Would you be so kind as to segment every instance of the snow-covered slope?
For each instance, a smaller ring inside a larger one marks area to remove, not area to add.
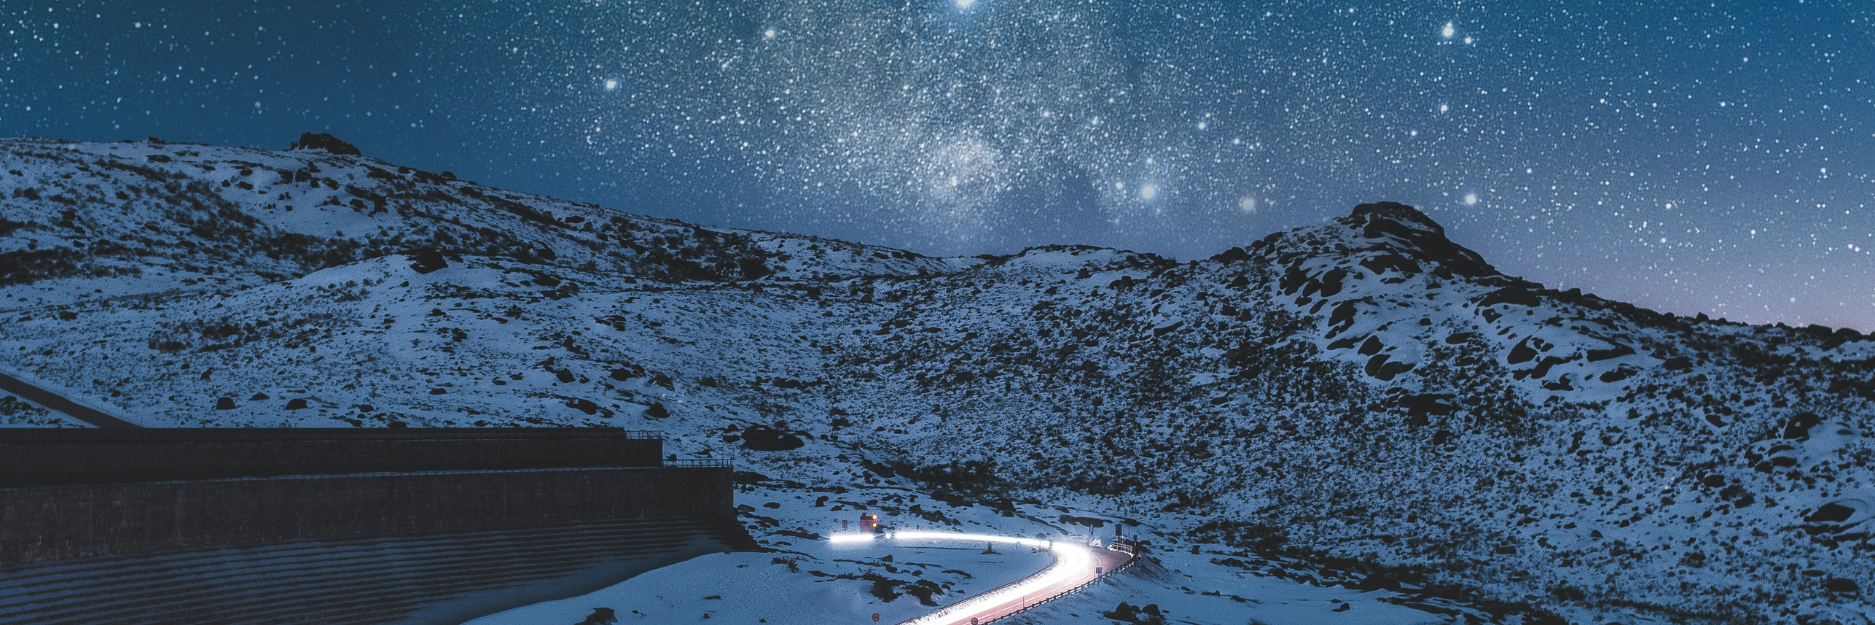
[[[1875,571],[1868,565],[1875,344],[1850,331],[1758,327],[1675,317],[1503,276],[1415,210],[1395,204],[1361,205],[1350,216],[1191,262],[1086,246],[1037,248],[1015,256],[949,259],[800,236],[700,227],[488,188],[355,156],[143,143],[89,144],[0,141],[0,367],[150,425],[608,425],[665,431],[675,453],[733,458],[765,486],[807,494],[893,487],[927,498],[892,509],[920,522],[977,524],[959,510],[976,504],[1059,528],[1089,511],[1133,519],[1166,570],[1260,572],[1393,592],[1388,603],[1477,616],[1701,622],[1865,622]],[[1219,605],[1217,622],[1269,617],[1231,588],[1195,588],[1168,571],[1147,586]],[[828,522],[819,504],[758,513],[758,538],[780,542]],[[58,422],[54,416],[0,403],[0,417],[18,425]]]
[[[896,250],[798,236],[698,227],[672,221],[619,214],[598,207],[504,191],[358,156],[335,155],[321,150],[265,151],[186,144],[128,142],[104,144],[1,140],[0,197],[7,209],[0,226],[0,257],[7,264],[0,281],[14,303],[63,303],[99,288],[108,294],[157,293],[205,285],[238,287],[270,282],[389,253],[425,249],[508,258],[532,264],[626,274],[656,280],[808,279],[850,275],[911,274],[950,269],[950,263]]]

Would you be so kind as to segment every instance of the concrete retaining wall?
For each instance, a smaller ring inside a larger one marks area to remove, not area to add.
[[[599,468],[373,474],[183,481],[0,489],[0,567],[38,561],[313,539],[346,539],[389,534],[511,528],[595,521],[678,517],[734,524],[732,471],[725,467],[703,468]]]
[[[469,470],[498,470],[580,467],[660,466],[661,440],[653,434],[619,430],[587,429],[228,429],[30,430],[0,429],[0,488],[17,487],[298,475]]]

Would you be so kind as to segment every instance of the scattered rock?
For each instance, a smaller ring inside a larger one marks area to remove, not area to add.
[[[601,607],[602,608],[594,608],[593,613],[575,625],[611,625],[618,622],[614,609]]]
[[[1807,515],[1804,520],[1809,523],[1841,523],[1851,518],[1855,512],[1853,508],[1832,502],[1824,504]]]
[[[1399,375],[1410,371],[1414,368],[1414,364],[1390,361],[1387,354],[1378,354],[1369,359],[1364,369],[1366,374],[1382,381],[1390,381]]]
[[[1536,293],[1522,287],[1506,287],[1488,294],[1478,302],[1480,307],[1486,307],[1498,304],[1509,304],[1527,306],[1536,306],[1542,302]]]
[[[1404,396],[1397,400],[1397,405],[1406,409],[1409,419],[1409,424],[1418,425],[1428,425],[1430,416],[1442,416],[1452,414],[1457,408],[1453,401],[1455,395],[1443,393],[1424,393]]]
[[[785,451],[799,448],[804,446],[804,441],[793,433],[760,424],[747,426],[742,433],[742,443],[745,448],[754,451]]]
[[[411,269],[420,274],[428,274],[447,267],[449,263],[440,252],[433,248],[426,247],[411,251],[407,255],[411,263]]]
[[[1587,350],[1587,360],[1590,362],[1597,362],[1622,356],[1634,354],[1635,350],[1629,346],[1617,344],[1608,349],[1592,350]]]
[[[1783,438],[1799,441],[1808,441],[1810,430],[1821,423],[1821,418],[1812,412],[1800,412],[1793,415],[1787,420],[1783,433]]]
[[[1514,365],[1530,361],[1536,356],[1536,350],[1529,345],[1530,337],[1526,337],[1518,342],[1512,349],[1507,357],[1507,363]]]

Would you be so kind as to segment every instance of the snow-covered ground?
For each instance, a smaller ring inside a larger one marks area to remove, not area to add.
[[[943,548],[895,549],[882,546],[831,548],[821,543],[790,554],[736,553],[710,555],[649,572],[609,588],[578,597],[530,606],[471,621],[477,625],[527,625],[552,622],[577,623],[601,607],[615,610],[621,622],[664,623],[712,622],[795,624],[870,622],[870,614],[880,614],[883,622],[898,623],[936,609],[924,606],[913,596],[889,602],[871,593],[874,582],[855,578],[870,573],[910,573],[919,580],[947,580],[949,596],[968,596],[1026,576],[1048,565],[1047,555],[1024,549],[1004,549],[993,555],[982,554],[983,546]]]
[[[833,520],[868,510],[957,530],[1071,534],[1125,527],[1148,544],[1148,564],[1114,584],[1025,617],[1038,622],[1095,619],[1121,602],[1161,605],[1175,622],[1409,622],[1433,620],[1865,623],[1875,582],[1868,528],[1875,513],[1875,343],[1849,330],[1750,326],[1667,315],[1501,275],[1416,211],[1396,205],[1363,205],[1347,217],[1189,263],[1097,247],[1047,247],[1011,256],[946,259],[811,237],[693,226],[495,189],[365,158],[187,145],[0,142],[0,367],[151,425],[294,426],[608,426],[663,431],[674,454],[734,459],[744,479],[745,518],[765,545],[810,554]],[[844,597],[874,582],[799,575],[802,587]],[[0,422],[43,426],[58,419],[0,398]],[[822,572],[867,570],[834,557]]]
[[[978,543],[884,541],[837,544],[828,539],[840,531],[856,529],[860,510],[881,512],[881,523],[892,529],[939,529],[1084,543],[1111,535],[1084,525],[1050,523],[1043,517],[1062,514],[1048,506],[1018,506],[1020,512],[1008,517],[982,506],[958,507],[916,498],[906,490],[889,487],[848,491],[816,506],[819,490],[749,486],[737,498],[756,510],[744,513],[757,537],[775,551],[711,555],[659,569],[586,595],[524,607],[470,621],[474,625],[513,625],[581,621],[603,608],[625,623],[696,623],[715,622],[797,624],[868,622],[875,613],[887,624],[906,621],[1029,576],[1054,563],[1048,552],[1024,547]],[[1150,557],[1146,565],[1012,619],[1013,623],[1114,622],[1103,616],[1125,602],[1138,606],[1154,605],[1176,623],[1236,623],[1411,624],[1448,622],[1451,615],[1403,606],[1411,595],[1380,589],[1356,589],[1326,584],[1301,563],[1279,566],[1244,553],[1209,550],[1194,554],[1176,551]],[[861,500],[898,504],[915,501],[921,516],[899,506],[867,507]],[[1462,614],[1483,614],[1460,606],[1432,606]],[[915,594],[930,589],[928,604]]]

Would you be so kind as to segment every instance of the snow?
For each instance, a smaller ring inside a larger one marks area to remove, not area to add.
[[[742,553],[713,554],[642,574],[606,589],[573,598],[533,605],[470,621],[474,625],[532,625],[538,623],[578,623],[599,607],[613,608],[621,623],[730,623],[811,624],[845,622],[871,623],[870,614],[881,614],[881,622],[898,623],[933,610],[909,598],[887,603],[868,592],[873,582],[855,579],[827,579],[789,571],[784,559],[797,556],[810,561],[797,566],[834,575],[883,567],[880,557],[890,555],[905,567],[923,571],[970,570],[973,577],[958,581],[957,593],[989,588],[1024,577],[1047,563],[1045,557],[1025,550],[1007,550],[995,555],[981,555],[979,549],[906,549],[885,547],[841,548],[820,544],[805,546],[798,554]],[[875,567],[839,562],[835,559],[879,564]]]
[[[869,245],[774,233],[701,227],[452,181],[367,158],[180,145],[0,141],[0,253],[22,258],[56,248],[73,261],[0,288],[0,366],[153,426],[611,426],[660,431],[678,456],[729,458],[746,474],[738,499],[757,540],[802,555],[804,571],[888,575],[875,559],[837,557],[808,536],[833,532],[863,509],[885,512],[888,522],[1003,535],[1089,536],[1093,529],[1068,518],[1101,518],[1148,542],[1150,566],[1036,613],[1033,622],[1098,620],[1120,602],[1157,603],[1190,622],[1420,622],[1454,613],[1505,623],[1546,613],[1582,620],[1792,622],[1868,610],[1871,604],[1822,588],[1823,579],[1875,588],[1867,537],[1804,520],[1830,501],[1856,510],[1853,525],[1867,524],[1874,342],[1804,330],[1673,318],[1579,293],[1559,292],[1473,266],[1435,227],[1407,218],[1374,235],[1357,216],[1280,234],[1213,260],[1174,262],[1157,256],[1085,247],[1036,248],[1014,256],[938,259]],[[768,579],[778,565],[746,554],[718,558],[784,593],[821,593],[796,606],[851,616],[872,582],[811,576]],[[678,607],[716,605],[725,615],[759,615],[756,609],[669,593],[656,618],[701,618]],[[803,445],[786,451],[754,451],[744,436],[756,425],[787,432]],[[706,585],[710,563],[625,583]],[[927,572],[956,589],[981,592],[981,578]],[[421,272],[410,252],[432,247],[447,265]],[[924,609],[903,598],[875,606],[909,615]],[[598,605],[555,604],[576,623]],[[1797,436],[1791,421],[1810,414],[1818,423]]]

